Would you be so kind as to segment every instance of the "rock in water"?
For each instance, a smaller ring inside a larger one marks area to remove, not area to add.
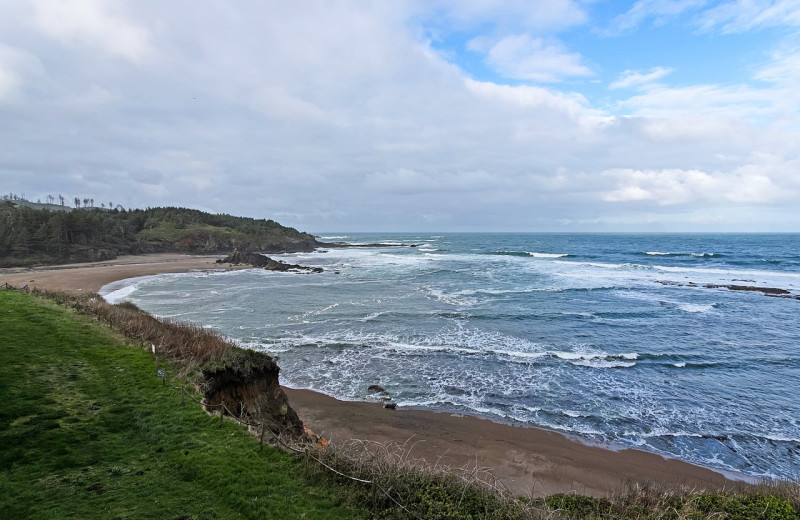
[[[281,261],[277,261],[260,253],[248,252],[242,252],[235,250],[224,259],[217,260],[217,263],[227,263],[235,265],[246,264],[272,271],[287,272],[291,271],[298,272],[304,272],[319,273],[323,272],[323,268],[317,267],[304,266],[297,264],[289,264]]]

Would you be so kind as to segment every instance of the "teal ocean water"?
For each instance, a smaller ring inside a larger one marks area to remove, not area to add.
[[[379,383],[401,405],[479,415],[513,423],[534,425],[624,447],[635,447],[719,469],[772,478],[800,477],[800,298],[800,245],[800,235],[524,234],[323,234],[321,240],[358,243],[389,242],[417,247],[330,249],[325,252],[277,255],[287,262],[324,267],[323,274],[276,273],[259,270],[155,276],[113,284],[103,290],[110,301],[130,300],[153,314],[211,327],[243,344],[278,356],[283,383],[293,387],[313,389],[342,399],[371,400],[367,387]],[[783,289],[789,293],[776,297],[757,291],[732,290],[724,286]]]

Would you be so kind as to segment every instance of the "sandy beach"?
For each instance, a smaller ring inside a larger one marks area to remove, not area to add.
[[[350,438],[413,445],[409,456],[453,467],[486,468],[508,488],[519,494],[536,497],[550,494],[571,492],[599,496],[613,492],[628,480],[682,486],[697,490],[731,486],[734,482],[713,471],[687,463],[636,450],[615,450],[588,445],[558,433],[535,428],[501,424],[485,419],[424,410],[408,409],[387,410],[379,403],[342,401],[311,391],[286,388],[290,402],[311,429],[336,443]],[[102,286],[118,280],[149,275],[231,267],[214,263],[223,255],[196,256],[177,254],[155,254],[123,257],[110,261],[26,269],[0,269],[0,285],[7,283],[19,287],[27,284],[31,288],[97,293]]]
[[[31,268],[0,268],[0,285],[7,283],[17,287],[28,285],[30,289],[36,288],[43,289],[82,292],[97,292],[102,287],[112,282],[130,278],[167,273],[189,272],[195,270],[226,269],[243,269],[249,266],[233,266],[216,264],[216,260],[226,255],[193,255],[165,253],[163,254],[135,255],[122,256],[113,260],[90,263],[82,263]]]

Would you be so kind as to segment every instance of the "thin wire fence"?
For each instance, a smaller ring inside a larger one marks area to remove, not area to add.
[[[255,423],[245,420],[243,414],[236,416],[224,403],[210,404],[195,398],[188,392],[184,386],[168,385],[173,389],[181,391],[181,402],[184,403],[186,398],[206,408],[219,409],[220,413],[220,426],[226,413],[231,420],[247,427],[256,429],[260,433],[259,437],[263,447],[263,435],[268,432],[280,445],[291,452],[302,455],[312,460],[329,471],[339,476],[362,484],[373,485],[378,489],[391,501],[412,517],[419,520],[424,520],[412,512],[375,480],[364,479],[344,473],[330,466],[313,454],[308,446],[301,448],[286,443],[283,438],[283,432],[276,432],[273,428],[278,425],[265,422]]]

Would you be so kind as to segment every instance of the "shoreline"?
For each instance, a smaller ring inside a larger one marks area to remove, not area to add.
[[[505,424],[481,417],[414,408],[386,409],[379,403],[363,401],[342,401],[314,391],[284,387],[292,406],[311,429],[335,443],[353,439],[414,445],[408,456],[423,459],[429,463],[456,468],[487,469],[513,493],[534,497],[571,492],[594,496],[604,496],[624,486],[627,481],[712,490],[742,484],[714,470],[649,452],[623,447],[612,449],[576,440],[570,435],[533,426]],[[166,254],[123,256],[111,261],[32,268],[0,268],[0,282],[22,287],[92,293],[111,283],[137,277],[200,270],[228,270],[253,268],[215,263],[220,255]]]
[[[622,489],[628,482],[646,483],[696,490],[714,490],[734,487],[745,482],[730,479],[720,472],[684,461],[640,450],[623,447],[615,449],[581,441],[570,435],[530,425],[512,425],[477,416],[416,408],[385,409],[381,403],[362,401],[344,401],[309,389],[295,389],[283,386],[293,408],[311,429],[334,444],[354,440],[412,445],[406,454],[413,459],[422,459],[431,465],[477,470],[492,475],[509,490],[518,495],[535,498],[562,492],[601,497]]]
[[[197,271],[222,271],[248,269],[253,267],[242,265],[216,264],[217,260],[225,255],[194,255],[174,253],[157,253],[144,255],[126,255],[106,261],[26,268],[0,268],[0,285],[7,283],[19,287],[26,285],[31,289],[35,288],[62,291],[69,291],[85,293],[97,293],[103,287],[111,283],[142,276]]]

